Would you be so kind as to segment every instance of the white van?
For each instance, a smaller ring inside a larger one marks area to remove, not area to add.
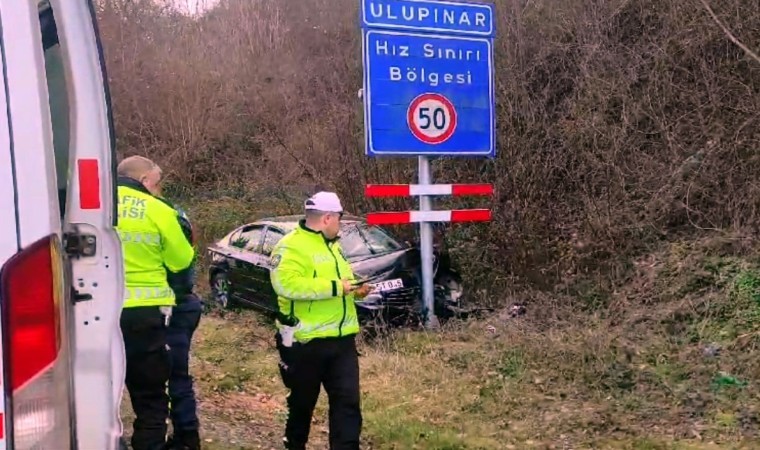
[[[108,450],[118,448],[122,428],[119,415],[125,365],[119,322],[123,295],[123,267],[118,237],[115,231],[115,181],[114,140],[107,82],[92,2],[88,0],[0,0],[0,268],[0,383],[5,392],[0,398],[0,450],[55,449]]]

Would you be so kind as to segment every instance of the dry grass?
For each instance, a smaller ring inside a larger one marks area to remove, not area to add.
[[[365,448],[384,449],[746,449],[760,447],[760,392],[757,387],[760,305],[760,265],[753,258],[726,251],[732,240],[713,240],[673,244],[641,261],[639,274],[620,287],[606,314],[581,314],[567,306],[570,298],[543,298],[544,294],[522,295],[521,299],[529,299],[528,314],[519,318],[493,317],[475,322],[451,324],[439,333],[400,331],[384,340],[360,345],[361,357]],[[275,448],[283,425],[285,391],[278,378],[271,326],[261,322],[256,313],[241,311],[205,316],[194,347],[193,370],[198,380],[205,437],[219,449]],[[322,395],[315,415],[313,448],[324,448],[326,436],[326,398]],[[723,374],[735,377],[736,383],[718,378]],[[716,354],[709,353],[708,347],[721,348]]]

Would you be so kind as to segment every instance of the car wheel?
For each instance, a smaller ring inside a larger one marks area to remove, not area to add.
[[[228,277],[225,272],[218,272],[212,277],[211,290],[213,299],[216,305],[217,305],[223,309],[227,309],[231,306],[230,297],[230,293]]]

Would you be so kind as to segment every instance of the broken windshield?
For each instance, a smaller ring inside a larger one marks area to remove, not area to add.
[[[365,257],[392,252],[402,249],[404,247],[379,228],[362,224],[352,223],[342,225],[340,242],[347,259]]]

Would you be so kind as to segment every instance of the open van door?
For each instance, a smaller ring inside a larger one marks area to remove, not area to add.
[[[0,205],[5,211],[0,230],[0,350],[2,395],[0,399],[0,449],[117,449],[121,432],[119,409],[125,368],[119,324],[123,290],[123,271],[118,238],[114,231],[114,210],[113,141],[110,126],[108,100],[91,5],[88,0],[0,0],[0,198]]]
[[[71,260],[74,310],[74,372],[76,432],[79,449],[116,449],[122,433],[122,425],[119,414],[125,376],[124,346],[119,324],[123,301],[124,281],[123,262],[119,238],[115,230],[116,212],[115,143],[108,82],[92,0],[49,0],[60,44],[60,60],[65,81],[65,92],[68,117],[67,176],[63,227],[65,248]],[[51,105],[58,100],[51,94]]]

